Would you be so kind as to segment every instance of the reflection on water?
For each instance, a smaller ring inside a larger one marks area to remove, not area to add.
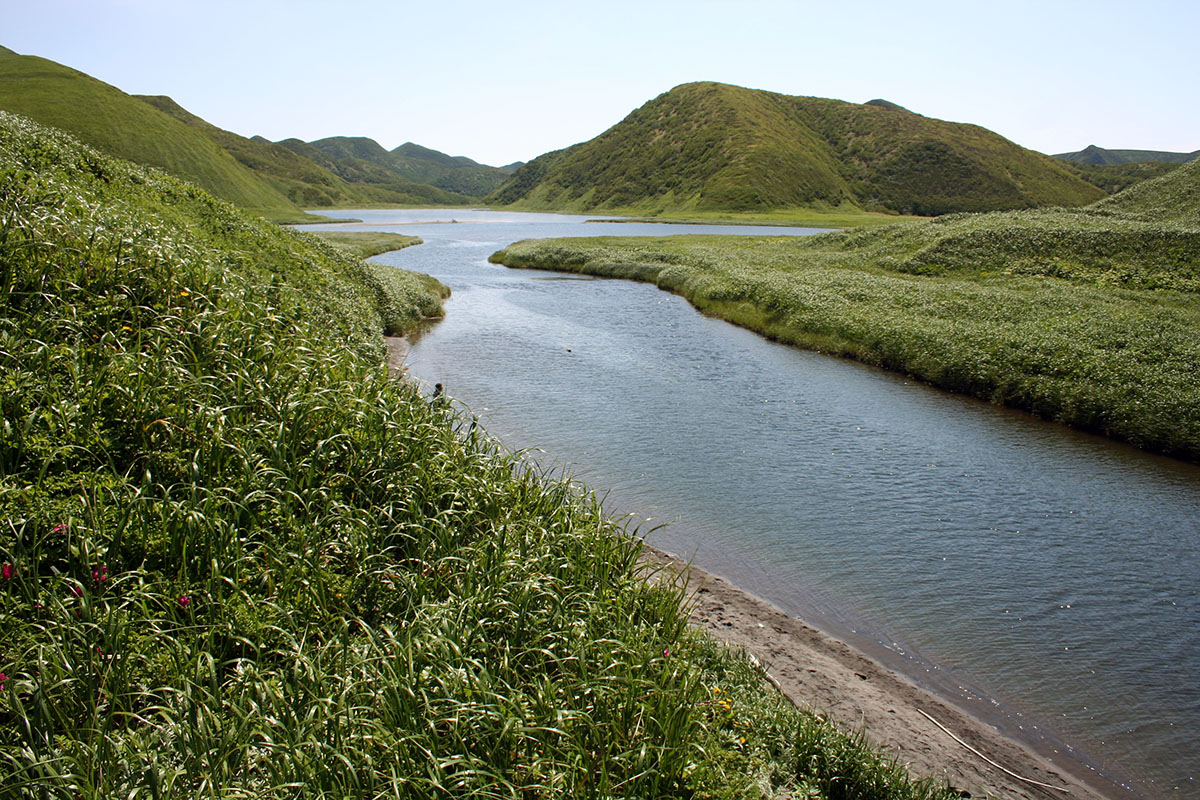
[[[1051,728],[1119,773],[1136,776],[1148,795],[1172,798],[1191,796],[1200,766],[1200,556],[1200,469],[929,388],[871,368],[776,345],[695,312],[681,299],[648,285],[511,270],[486,263],[489,253],[519,238],[572,235],[667,235],[715,228],[581,222],[581,218],[452,210],[463,224],[405,225],[427,244],[386,255],[379,260],[432,274],[454,288],[445,317],[415,344],[408,360],[414,377],[442,384],[512,448],[539,447],[543,463],[562,465],[607,497],[610,507],[669,524],[648,536],[653,544],[686,557],[782,607],[883,654],[927,685],[963,700],[1002,698],[1006,713],[992,721],[1022,728],[1021,736]],[[395,218],[412,223],[442,212],[353,211],[367,228],[387,230]]]

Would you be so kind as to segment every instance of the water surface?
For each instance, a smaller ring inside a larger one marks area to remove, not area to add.
[[[709,226],[584,223],[585,218],[472,211],[387,211],[346,212],[365,221],[356,228],[418,234],[427,244],[383,256],[378,260],[434,275],[453,288],[445,319],[416,341],[409,358],[411,373],[430,385],[439,382],[511,448],[536,448],[542,464],[563,466],[606,497],[610,507],[667,524],[648,533],[651,542],[855,643],[1043,750],[1069,751],[1150,798],[1190,798],[1200,766],[1200,469],[979,402],[950,395],[869,367],[777,345],[694,311],[685,301],[646,284],[508,269],[487,263],[487,255],[517,239],[569,235],[659,235],[726,230]],[[811,230],[737,228],[731,232],[803,235]],[[416,224],[453,218],[460,224]]]

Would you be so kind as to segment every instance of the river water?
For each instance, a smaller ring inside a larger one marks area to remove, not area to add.
[[[976,401],[957,397],[876,369],[775,344],[694,311],[684,300],[649,285],[505,268],[487,263],[489,254],[518,239],[565,236],[715,233],[805,235],[806,229],[699,227],[585,222],[583,217],[460,210],[320,212],[362,219],[364,223],[319,227],[387,231],[421,236],[426,244],[377,257],[378,261],[434,275],[453,289],[445,319],[415,340],[408,361],[411,374],[431,386],[435,381],[511,449],[528,449],[543,466],[565,469],[602,495],[610,508],[646,520],[647,540],[858,646],[1054,758],[1073,757],[1145,797],[1175,800],[1195,795],[1200,764],[1200,469]]]

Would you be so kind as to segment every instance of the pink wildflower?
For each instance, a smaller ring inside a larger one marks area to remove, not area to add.
[[[52,531],[53,534],[59,534],[65,532],[69,529],[67,524],[63,523],[60,523],[53,528]]]
[[[182,607],[188,607],[191,601],[189,595],[181,595],[178,599],[179,605]]]
[[[663,655],[664,659],[665,658],[669,657],[670,653],[670,652],[669,648],[664,648]]]
[[[4,690],[7,679],[8,679],[6,674],[0,671],[0,691]]]
[[[107,567],[103,565],[99,569],[93,570],[92,575],[94,581],[98,583],[103,582],[108,580]]]
[[[2,567],[0,567],[0,576],[2,576],[4,580],[9,580],[13,578],[15,574],[15,567],[10,563],[4,563]]]

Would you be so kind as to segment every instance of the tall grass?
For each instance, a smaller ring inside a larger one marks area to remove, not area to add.
[[[517,243],[491,257],[500,263],[645,280],[684,296],[698,308],[782,341],[850,357],[899,371],[944,388],[1034,412],[1042,416],[1182,458],[1200,460],[1200,304],[1200,230],[1195,224],[1154,222],[1101,209],[1083,211],[1032,211],[943,217],[935,220],[803,238],[673,237],[653,240],[608,238]]]
[[[757,797],[799,786],[827,797],[945,797],[944,789],[912,782],[874,754],[765,691],[758,672],[688,628],[682,587],[670,580],[648,581],[636,535],[606,516],[594,497],[565,477],[541,475],[454,413],[387,375],[375,344],[388,316],[376,310],[376,277],[313,239],[265,228],[167,178],[106,159],[44,128],[0,114],[0,777],[0,798],[328,798]],[[413,319],[440,296],[433,290],[407,311]],[[738,698],[739,720],[730,719],[722,692]],[[845,775],[889,775],[856,783]]]

